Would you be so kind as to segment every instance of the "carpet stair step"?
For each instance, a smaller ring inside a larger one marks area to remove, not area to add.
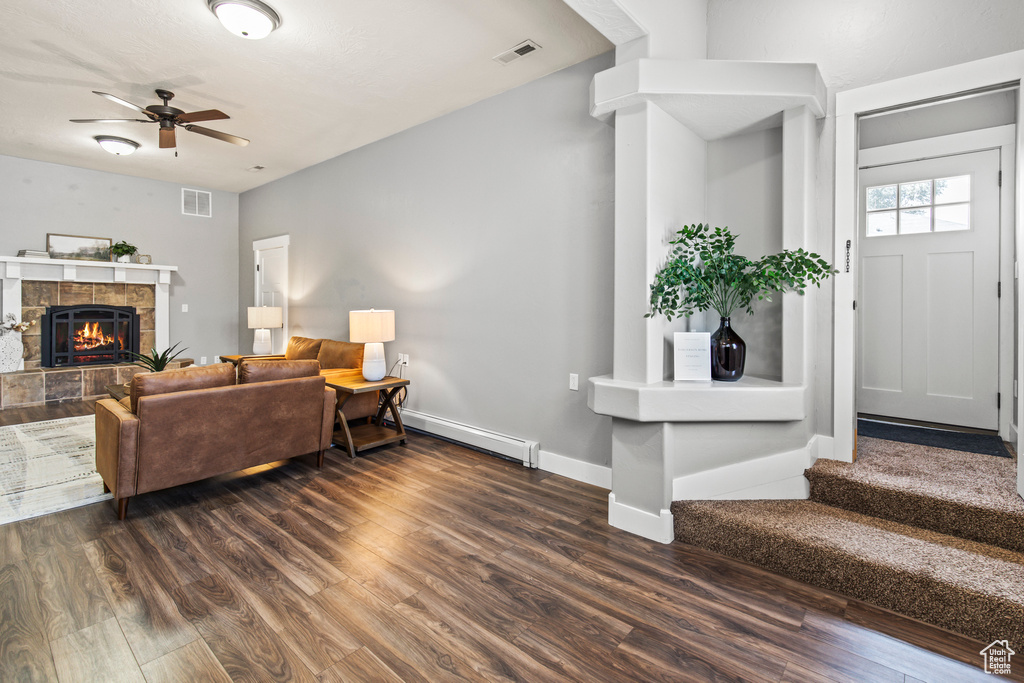
[[[1024,554],[1014,551],[812,501],[781,500],[717,501],[677,501],[672,504],[677,540],[754,564],[779,574],[856,598],[987,643],[997,639],[1009,639],[1011,643],[1024,644]]]
[[[810,482],[810,500],[832,506],[1024,553],[1024,502],[1015,491],[1016,465],[1012,459],[937,449],[922,450],[914,445],[885,441],[874,444],[872,450],[885,449],[885,453],[873,453],[853,464],[820,458],[805,474]]]

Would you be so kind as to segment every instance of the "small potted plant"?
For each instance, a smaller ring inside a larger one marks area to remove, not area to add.
[[[146,368],[152,372],[160,372],[166,369],[167,365],[187,349],[187,347],[172,354],[181,342],[179,342],[159,354],[154,347],[149,355],[129,352],[134,360],[134,364]]]
[[[671,244],[676,245],[665,265],[657,273],[651,287],[651,311],[646,317],[661,313],[669,319],[713,309],[720,315],[720,327],[711,337],[711,367],[713,380],[736,381],[742,377],[745,360],[746,345],[731,327],[730,316],[737,309],[753,314],[753,299],[771,301],[771,293],[793,291],[802,294],[809,283],[820,287],[820,282],[835,273],[830,264],[818,255],[801,249],[783,251],[754,261],[734,253],[735,237],[728,229],[704,224],[683,226]]]
[[[122,240],[110,247],[111,254],[116,257],[116,261],[122,263],[129,263],[131,260],[131,256],[137,253],[138,249],[137,247]]]

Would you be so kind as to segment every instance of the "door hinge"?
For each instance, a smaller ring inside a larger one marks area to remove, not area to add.
[[[256,267],[257,272],[261,271],[260,270],[260,264],[257,264]]]
[[[853,302],[853,310],[856,310],[857,308],[857,303],[855,299]]]
[[[1000,409],[1001,405],[1001,395],[998,391],[997,393],[997,409]]]
[[[1002,170],[998,171],[998,186],[1001,187],[1002,183]]]
[[[1001,281],[997,283],[997,298],[1001,298]]]

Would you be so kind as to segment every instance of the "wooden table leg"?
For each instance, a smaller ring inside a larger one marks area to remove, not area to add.
[[[345,437],[345,444],[350,458],[354,458],[356,454],[351,432],[347,420],[344,415],[342,409],[344,404],[352,395],[339,392],[336,407],[336,418],[340,425]]]
[[[406,444],[404,425],[401,420],[401,416],[394,403],[394,398],[401,389],[401,387],[396,387],[387,391],[384,402],[379,409],[376,422],[383,425],[384,417],[389,409],[396,427],[396,432],[403,437],[400,443]]]

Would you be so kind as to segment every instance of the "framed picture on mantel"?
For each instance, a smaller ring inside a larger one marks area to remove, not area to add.
[[[710,332],[675,332],[674,337],[674,381],[711,382]]]
[[[106,238],[59,234],[47,233],[47,251],[52,259],[63,259],[101,261],[110,261],[110,250],[112,242],[111,238]]]

